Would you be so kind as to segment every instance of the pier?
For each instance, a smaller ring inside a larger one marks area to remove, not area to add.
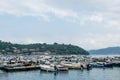
[[[40,69],[40,66],[38,65],[34,65],[36,66],[27,66],[15,67],[5,67],[0,69],[7,72],[16,71],[24,71],[33,70]]]

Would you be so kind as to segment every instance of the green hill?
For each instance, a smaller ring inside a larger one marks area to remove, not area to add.
[[[49,44],[44,43],[42,44],[38,43],[34,44],[15,44],[8,42],[0,41],[0,53],[3,54],[41,54],[45,53],[52,54],[75,54],[88,55],[89,53],[85,50],[77,46],[75,46],[70,44],[66,45],[68,44],[57,44],[59,43]]]

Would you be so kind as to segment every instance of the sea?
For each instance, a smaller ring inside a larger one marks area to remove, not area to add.
[[[11,72],[5,72],[1,70],[0,71],[0,80],[120,80],[120,67],[114,67],[112,68],[93,68],[90,70],[70,70],[67,72],[43,72],[39,70],[41,69],[37,70],[27,71]],[[97,56],[99,55],[95,55],[92,57],[99,57]],[[101,55],[99,56],[100,57],[101,57]],[[109,56],[108,54],[107,56]],[[114,56],[116,56],[115,54]]]
[[[52,72],[42,72],[39,70],[28,71],[14,72],[6,72],[0,71],[0,80],[120,80],[120,67],[115,67],[113,68],[94,68],[90,70],[70,70],[67,72],[56,72],[58,73]]]

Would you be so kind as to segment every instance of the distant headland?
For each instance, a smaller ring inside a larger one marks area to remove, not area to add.
[[[88,52],[82,48],[74,45],[68,44],[60,44],[56,43],[50,44],[45,43],[41,44],[40,43],[30,44],[14,44],[10,42],[5,42],[0,40],[0,54],[5,54],[9,55],[10,54],[30,54],[28,55],[35,54],[53,54],[64,55],[71,54],[75,54],[80,55],[78,54],[83,55],[87,55],[90,53]]]
[[[92,54],[105,55],[116,55],[120,54],[120,47],[116,46],[118,47],[109,47],[96,50],[90,50],[89,53]]]

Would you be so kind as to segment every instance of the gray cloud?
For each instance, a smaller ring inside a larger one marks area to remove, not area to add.
[[[60,42],[67,42],[67,39],[69,43],[79,44],[79,45],[89,49],[94,48],[101,48],[102,46],[104,47],[117,45],[114,43],[119,43],[120,39],[119,35],[120,25],[120,0],[0,0],[0,15],[7,14],[13,15],[16,16],[30,16],[50,22],[53,19],[58,20],[62,20],[65,22],[69,22],[75,24],[80,24],[76,26],[78,30],[79,27],[80,31],[82,27],[86,27],[86,31],[82,31],[85,32],[84,35],[77,30],[75,32],[77,31],[78,35],[74,37],[71,41],[69,40],[71,36],[69,36],[67,35],[68,38],[65,36],[61,38],[58,39],[62,40]],[[39,40],[39,38],[34,39],[28,38],[26,38],[26,42],[34,42]],[[90,35],[86,34],[87,31],[91,33],[89,34],[94,34],[92,35]],[[79,35],[83,35],[81,39],[81,36],[79,39]],[[102,32],[102,28],[104,32],[103,34]],[[90,29],[93,31],[91,31],[87,30]],[[59,37],[53,39],[53,40],[58,38]],[[5,38],[3,37],[3,39],[7,39]],[[12,40],[11,38],[12,42],[15,38]],[[23,40],[21,39],[21,41],[25,41]],[[111,33],[110,34],[110,35],[107,34]],[[57,41],[59,42],[60,41],[56,40]],[[79,42],[80,39],[80,44]],[[95,28],[95,32],[94,30]],[[106,32],[105,30],[106,28]],[[101,33],[100,31],[101,29]],[[56,36],[58,36],[57,34]],[[94,35],[94,37],[92,36]],[[41,40],[40,42],[42,42]],[[107,32],[108,31],[110,32]],[[87,37],[84,37],[85,36]],[[16,39],[17,40],[17,37]]]

